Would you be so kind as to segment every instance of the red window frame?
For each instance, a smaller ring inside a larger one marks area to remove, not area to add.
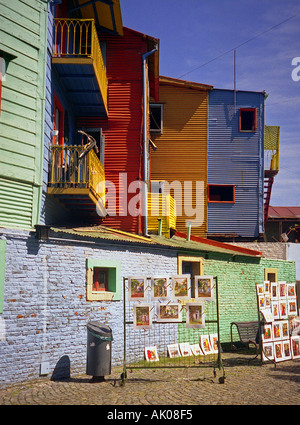
[[[239,132],[255,132],[257,128],[257,108],[240,108],[239,111]],[[241,127],[241,113],[244,112],[253,112],[254,114],[254,116],[252,128],[251,130],[243,130]]]
[[[64,124],[65,110],[56,93],[54,95],[54,101],[53,122],[53,130],[59,130],[58,136],[58,144],[60,145],[64,145]],[[59,112],[59,124],[58,129],[56,127],[56,110],[60,111]],[[53,138],[53,144],[55,144],[55,135]]]
[[[232,204],[235,203],[235,185],[227,184],[208,184],[207,189],[207,202],[210,203],[228,203]],[[230,188],[232,188],[232,197],[233,199],[229,201],[223,200],[210,199],[210,189],[211,187]]]

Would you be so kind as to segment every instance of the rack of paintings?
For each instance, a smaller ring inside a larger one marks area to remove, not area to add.
[[[258,301],[258,307],[263,319],[261,323],[262,362],[272,361],[275,363],[300,358],[300,318],[297,314],[298,310],[297,306],[296,287],[295,283],[288,283],[284,281],[274,282],[264,281],[264,283],[256,285]]]
[[[217,367],[224,375],[218,381],[224,383],[225,375],[221,357],[221,352],[219,340],[219,319],[217,278],[212,276],[194,276],[193,280],[189,274],[169,276],[130,276],[124,279],[124,364],[123,379],[127,376],[126,369],[147,368],[213,367],[215,376]]]

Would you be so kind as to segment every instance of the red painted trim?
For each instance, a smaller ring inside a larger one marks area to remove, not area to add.
[[[63,145],[64,143],[64,108],[58,97],[56,93],[54,93],[54,102],[53,121],[53,128],[55,131],[55,114],[56,108],[58,109],[60,113],[59,128],[59,135],[58,142],[59,140],[59,145]],[[54,140],[53,138],[53,142],[54,144]]]
[[[207,187],[207,202],[210,203],[227,203],[234,204],[235,202],[235,185],[225,184],[208,184]],[[224,201],[210,200],[209,197],[209,189],[211,186],[226,187],[232,187],[233,189],[233,201]]]
[[[239,111],[239,132],[255,132],[257,129],[257,108],[240,108]],[[254,113],[254,128],[251,130],[241,130],[241,111],[253,111]]]
[[[237,255],[238,253],[246,255],[258,257],[256,256],[262,256],[262,252],[249,249],[237,246],[235,246],[225,243],[208,239],[203,238],[196,236],[191,235],[190,238],[191,241],[197,242],[211,246],[225,249],[233,251]],[[185,239],[186,239],[187,235],[185,233],[181,232],[176,232],[175,236]]]

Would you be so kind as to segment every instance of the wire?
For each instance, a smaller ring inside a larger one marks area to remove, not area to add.
[[[300,15],[300,12],[284,20],[277,24],[258,34],[250,38],[246,41],[222,53],[214,58],[191,70],[179,76],[178,78],[181,78],[211,63],[216,60],[233,51],[258,38],[272,30],[276,28],[294,18],[299,15]]]

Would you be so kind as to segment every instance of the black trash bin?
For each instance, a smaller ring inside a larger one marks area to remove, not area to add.
[[[86,375],[92,375],[94,381],[103,381],[105,376],[111,374],[111,343],[113,339],[112,332],[111,328],[107,325],[97,321],[87,323],[87,354]]]

